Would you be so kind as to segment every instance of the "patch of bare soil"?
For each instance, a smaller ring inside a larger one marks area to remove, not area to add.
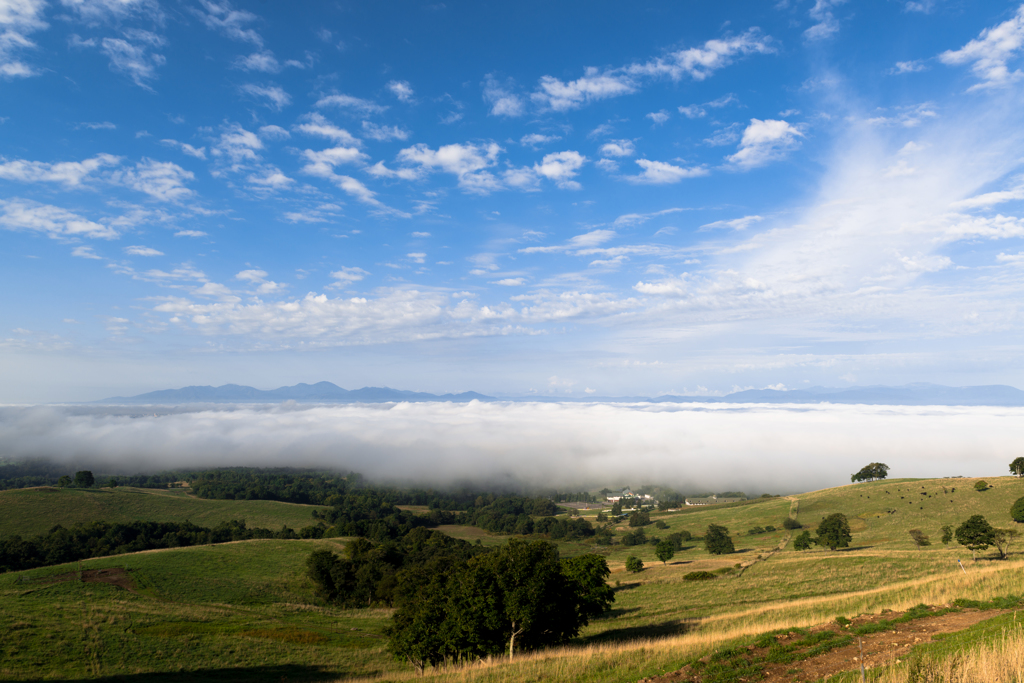
[[[73,572],[47,577],[41,580],[42,583],[49,584],[62,582],[79,581],[89,583],[105,583],[116,586],[130,592],[138,593],[126,569],[115,567],[115,568],[93,569]]]
[[[800,661],[781,664],[767,664],[764,668],[764,679],[757,675],[749,680],[782,681],[815,681],[837,673],[860,669],[862,646],[864,669],[892,664],[903,657],[915,646],[932,640],[934,635],[961,631],[979,622],[995,617],[1009,610],[981,610],[966,608],[959,611],[931,617],[924,617],[897,625],[891,630],[860,636],[860,646],[855,635],[852,644]],[[687,667],[661,676],[642,679],[643,683],[703,683],[703,676]],[[881,615],[870,615],[853,618],[851,627],[901,617],[902,613],[889,612]],[[850,630],[833,623],[810,629],[811,633],[830,631],[846,635]],[[748,652],[752,659],[764,657],[768,649],[748,646]],[[792,633],[777,636],[777,642],[785,644],[788,638],[802,636]]]

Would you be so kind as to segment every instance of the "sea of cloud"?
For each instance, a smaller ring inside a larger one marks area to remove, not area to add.
[[[74,465],[97,462],[124,472],[223,466],[313,466],[355,471],[374,480],[440,486],[458,483],[541,486],[568,489],[654,484],[690,491],[704,490],[789,493],[849,483],[849,475],[873,460],[888,463],[891,477],[990,476],[1008,474],[1007,463],[1019,455],[1024,436],[1024,408],[799,405],[617,404],[475,402],[326,405],[281,404],[269,406],[125,407],[37,406],[0,408],[0,454],[8,459],[45,458]]]

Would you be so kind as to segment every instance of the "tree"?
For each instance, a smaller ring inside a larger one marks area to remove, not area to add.
[[[980,480],[974,484],[974,490],[981,492],[987,490],[989,486],[984,480]]]
[[[809,531],[805,530],[794,539],[794,550],[801,551],[811,548],[813,541]]]
[[[945,525],[941,527],[942,534],[941,541],[944,545],[948,545],[953,538],[954,537],[953,530],[951,525]]]
[[[608,516],[602,511],[600,511],[597,516],[596,521],[596,522],[601,523],[606,523],[608,520]]]
[[[787,530],[794,530],[802,528],[802,525],[796,520],[792,518],[786,518],[783,523],[783,528]]]
[[[1024,476],[1024,457],[1016,457],[1009,465],[1009,469],[1011,473],[1019,477]]]
[[[871,463],[864,467],[857,473],[851,476],[851,481],[856,483],[862,481],[872,481],[886,478],[888,473],[889,467],[883,463]]]
[[[955,536],[958,543],[972,551],[972,559],[976,560],[976,552],[985,550],[994,542],[995,530],[982,515],[973,515],[956,529]]]
[[[116,477],[111,477],[108,481],[108,487],[113,488],[115,488],[119,486],[119,479]]]
[[[667,561],[673,557],[675,553],[675,544],[671,541],[666,539],[659,542],[655,550],[657,558],[667,565]]]
[[[644,510],[638,510],[630,514],[629,521],[629,527],[642,527],[650,523],[650,515],[648,511]]]
[[[69,475],[62,475],[58,481],[58,487],[65,488],[71,485],[72,481]]]
[[[718,525],[712,524],[708,526],[704,537],[705,547],[708,552],[716,555],[729,554],[733,553],[735,549],[727,528]]]
[[[908,532],[914,542],[919,550],[924,546],[929,546],[931,543],[928,536],[919,529],[912,529]]]
[[[93,487],[95,480],[92,471],[78,471],[75,475],[75,483],[76,487],[85,488]]]
[[[627,570],[632,573],[638,573],[642,571],[645,566],[640,558],[633,556],[629,556],[626,561],[625,565]]]
[[[615,501],[612,506],[611,512],[613,516],[618,516],[622,514],[622,505],[621,501]]]
[[[585,554],[562,560],[563,572],[575,590],[577,619],[579,626],[586,626],[591,619],[601,615],[610,608],[615,599],[614,589],[606,583],[610,570],[604,558],[594,554]]]
[[[996,547],[1000,555],[1000,559],[1005,559],[1007,558],[1010,545],[1020,536],[1020,531],[1012,528],[1006,529],[996,528],[993,537],[993,543]]]
[[[1010,510],[1011,516],[1015,522],[1024,523],[1024,496],[1015,501]]]
[[[852,538],[848,521],[846,517],[841,513],[833,513],[825,518],[818,526],[816,544],[828,547],[833,551],[841,547],[848,547]]]

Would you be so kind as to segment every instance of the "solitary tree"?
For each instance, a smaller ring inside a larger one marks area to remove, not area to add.
[[[92,471],[78,471],[75,475],[75,486],[83,488],[88,488],[94,486],[95,480]]]
[[[644,566],[643,561],[633,555],[627,558],[625,565],[627,570],[632,573],[637,573],[643,570]]]
[[[659,542],[655,550],[657,558],[667,565],[667,561],[673,557],[675,553],[675,544],[671,541],[666,539]]]
[[[862,468],[858,473],[851,475],[851,482],[872,481],[879,479],[885,479],[888,473],[889,467],[883,463],[872,463]]]
[[[942,534],[941,541],[944,545],[948,545],[953,538],[954,537],[953,530],[951,525],[945,525],[941,527]]]
[[[956,529],[955,536],[958,543],[972,551],[972,559],[976,560],[976,552],[985,550],[994,542],[995,530],[982,515],[973,515]]]
[[[1009,468],[1011,473],[1019,477],[1024,476],[1024,457],[1017,457],[1009,464]]]
[[[1020,498],[1011,506],[1010,513],[1015,522],[1024,523],[1024,497]]]
[[[798,551],[806,550],[810,548],[813,542],[809,531],[805,530],[794,539],[794,549]]]
[[[71,485],[72,481],[69,475],[62,475],[58,481],[58,487],[65,488]]]
[[[1000,555],[1000,559],[1006,559],[1008,555],[1010,545],[1017,540],[1020,535],[1020,531],[1012,528],[1006,529],[997,528],[994,532],[993,537],[993,543],[996,547]]]
[[[929,546],[931,543],[928,536],[919,529],[912,529],[908,532],[914,542],[919,550],[924,546]]]
[[[727,528],[714,524],[708,526],[704,539],[706,549],[709,553],[717,555],[734,553],[735,549]]]
[[[850,527],[847,518],[841,513],[833,513],[825,518],[820,524],[817,530],[817,535],[816,544],[829,547],[833,551],[841,547],[848,547],[852,537],[850,531]]]
[[[980,480],[974,484],[975,490],[980,492],[988,489],[988,484],[984,480]]]

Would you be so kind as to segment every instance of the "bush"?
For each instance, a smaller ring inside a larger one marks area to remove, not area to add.
[[[633,555],[627,558],[625,566],[628,572],[635,573],[640,573],[644,568],[643,561]]]
[[[787,530],[792,530],[801,529],[802,525],[797,521],[791,518],[786,518],[783,523],[783,528]]]
[[[707,571],[696,571],[687,573],[683,577],[683,581],[699,581],[712,580],[716,578],[714,573]]]
[[[988,483],[982,480],[975,483],[974,486],[975,490],[980,492],[989,489]]]
[[[659,529],[664,529],[668,528],[668,525],[662,520],[657,520],[654,524],[655,528]]]
[[[1024,523],[1024,497],[1019,499],[1011,506],[1010,513],[1015,522]]]
[[[768,533],[774,532],[777,530],[775,526],[770,525],[766,525],[764,528],[765,532]]]
[[[748,530],[747,535],[758,535],[762,534],[766,532],[765,528],[758,526],[756,526]]]

